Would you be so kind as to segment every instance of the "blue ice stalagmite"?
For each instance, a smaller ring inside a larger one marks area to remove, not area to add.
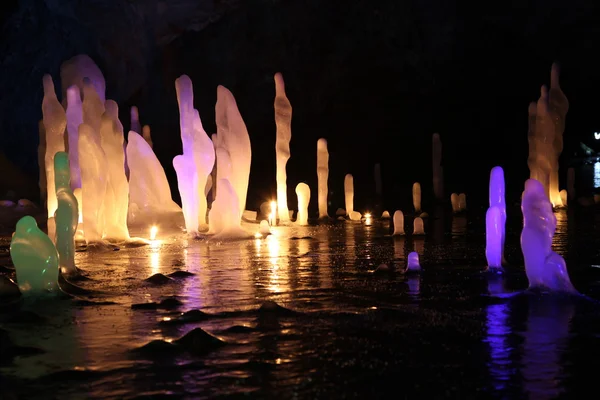
[[[55,156],[54,161],[55,181],[56,195],[58,202],[58,206],[55,213],[56,231],[56,248],[58,252],[60,269],[66,275],[72,275],[77,273],[75,262],[75,235],[77,230],[79,214],[77,200],[70,186],[70,172],[69,157],[66,152],[58,152]]]
[[[11,258],[15,267],[18,286],[23,295],[39,296],[58,291],[59,257],[56,248],[48,236],[38,228],[37,224],[34,218],[30,216],[26,216],[17,221],[16,230],[11,240],[10,251]]]
[[[552,205],[547,195],[546,188],[538,181],[534,179],[528,179],[525,184],[525,189],[521,205],[523,216],[523,230],[521,234],[521,247],[524,258],[526,272],[529,282],[529,288],[572,293],[577,293],[570,280],[564,259],[551,249],[553,236],[555,232],[557,221],[552,209]]]
[[[239,204],[236,192],[230,182],[226,179],[220,179],[217,184],[219,189],[216,197],[209,214],[209,234],[214,234],[214,239],[237,239],[251,237],[241,226],[241,218],[239,210]]]
[[[502,264],[505,239],[506,210],[504,173],[502,168],[498,166],[492,169],[490,174],[489,193],[489,207],[486,213],[486,257],[488,264],[488,271],[502,273],[503,269]]]

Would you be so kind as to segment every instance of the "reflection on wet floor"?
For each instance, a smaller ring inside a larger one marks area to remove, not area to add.
[[[49,391],[60,397],[129,398],[170,394],[194,397],[251,395],[260,398],[379,398],[397,387],[399,376],[412,384],[403,386],[405,397],[498,398],[549,398],[581,392],[583,371],[600,368],[600,357],[568,357],[566,353],[587,354],[578,344],[600,334],[600,307],[589,301],[522,293],[527,285],[518,244],[520,229],[508,229],[506,256],[511,267],[506,277],[491,279],[480,273],[485,267],[482,219],[471,220],[466,216],[453,216],[448,231],[444,232],[444,218],[430,217],[426,224],[427,236],[390,236],[389,222],[375,219],[368,225],[348,221],[320,227],[279,227],[268,237],[227,243],[166,237],[154,246],[101,253],[79,252],[75,261],[89,279],[76,283],[95,293],[80,297],[92,303],[77,303],[71,299],[43,303],[33,310],[48,319],[46,323],[9,322],[17,307],[0,312],[0,325],[17,345],[41,348],[42,354],[15,358],[0,370],[21,398],[33,398]],[[581,292],[598,299],[599,255],[594,242],[595,215],[585,212],[578,214],[558,211],[554,249],[566,258],[574,282]],[[205,336],[181,341],[197,327],[224,342],[223,346],[198,349]],[[419,253],[424,272],[416,275],[404,274],[407,254],[413,250]],[[166,276],[160,284],[144,281],[155,273]],[[169,351],[144,350],[153,341]],[[153,302],[158,306],[134,309],[130,306]],[[373,274],[382,263],[388,268]]]

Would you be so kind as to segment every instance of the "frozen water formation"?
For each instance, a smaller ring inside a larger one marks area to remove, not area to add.
[[[75,236],[77,229],[79,213],[77,200],[70,186],[70,170],[68,154],[65,152],[57,152],[54,159],[55,183],[55,189],[58,205],[55,213],[56,231],[56,248],[58,252],[60,269],[64,275],[73,275],[77,273],[75,262]]]
[[[415,211],[416,214],[420,214],[422,210],[421,207],[421,187],[419,182],[415,182],[412,188],[413,204]]]
[[[440,136],[438,133],[434,133],[432,137],[432,160],[433,180],[433,184],[434,194],[437,201],[443,201],[444,195],[444,182],[442,162],[442,144]]]
[[[390,219],[391,216],[390,215],[389,211],[385,210],[382,212],[381,219]]]
[[[297,225],[308,225],[308,207],[310,200],[310,189],[306,183],[302,183],[302,182],[297,185],[295,190],[297,197],[298,207],[298,211],[296,221]]]
[[[30,216],[25,216],[18,221],[16,225],[16,229],[11,241],[10,250],[11,258],[15,267],[18,286],[23,295],[39,296],[48,294],[58,290],[59,258],[56,248],[48,236],[38,228],[37,224],[34,218]]]
[[[413,234],[416,235],[423,235],[425,234],[424,227],[424,223],[422,218],[421,217],[417,217],[414,219],[413,226]]]
[[[347,174],[344,179],[344,185],[345,201],[346,213],[349,217],[354,210],[354,190],[353,177],[351,174]]]
[[[502,168],[498,166],[492,169],[490,174],[489,191],[489,207],[486,213],[486,250],[485,252],[488,265],[488,271],[500,273],[504,271],[502,266],[505,238],[506,211],[505,194],[505,186],[504,173]]]
[[[267,236],[270,234],[271,234],[269,222],[266,220],[262,220],[259,225],[259,231],[258,233],[262,236]]]
[[[393,222],[394,230],[393,235],[403,235],[405,234],[404,225],[404,216],[402,211],[397,209],[394,213],[393,218]]]
[[[66,110],[67,128],[67,151],[69,155],[69,161],[71,173],[71,188],[74,190],[81,188],[81,180],[79,162],[78,140],[79,136],[79,127],[83,122],[83,112],[81,94],[81,89],[76,85],[66,88],[67,104]]]
[[[552,205],[547,196],[545,187],[538,181],[534,179],[528,179],[525,183],[525,189],[521,205],[523,216],[523,229],[521,235],[521,247],[524,258],[526,272],[529,282],[529,288],[572,293],[577,294],[576,289],[571,284],[564,259],[551,249],[552,241],[556,227],[556,217],[553,212]]]
[[[559,168],[558,160],[563,148],[563,135],[565,127],[565,120],[569,107],[568,101],[561,89],[559,81],[559,69],[557,64],[553,64],[551,70],[551,77],[550,90],[544,85],[541,89],[541,95],[536,103],[531,103],[529,107],[529,130],[528,134],[529,144],[529,153],[528,164],[530,171],[530,178],[538,180],[543,186],[546,193],[554,207],[562,207],[563,205],[559,190],[558,168]]]
[[[206,188],[208,179],[213,169],[215,162],[215,151],[213,143],[204,130],[198,111],[193,107],[193,87],[191,79],[187,75],[183,75],[175,81],[180,117],[180,126],[183,149],[183,155],[176,156],[173,162],[177,175],[179,189],[181,196],[185,222],[188,234],[195,236],[206,226],[207,205]]]
[[[101,103],[105,102],[105,96],[106,88],[104,76],[99,68],[89,56],[85,55],[78,55],[62,63],[60,70],[60,74],[62,86],[63,99],[65,99],[68,88],[75,86],[82,90],[84,86],[84,80],[87,79],[91,84],[98,95]]]
[[[240,218],[245,208],[249,179],[251,159],[251,147],[247,129],[238,109],[237,104],[233,95],[230,91],[223,86],[218,86],[217,91],[217,102],[215,108],[217,131],[216,138],[218,143],[215,143],[217,159],[217,197],[220,190],[219,184],[226,175],[237,196],[239,210],[238,214]],[[221,174],[220,170],[222,163],[218,160],[219,156],[219,147],[221,150],[221,154],[228,153],[230,167],[227,175]]]
[[[349,215],[350,220],[355,221],[360,221],[362,218],[362,214],[356,211],[352,211]]]
[[[419,254],[416,252],[412,252],[408,254],[407,263],[407,267],[406,272],[417,272],[421,271],[421,268],[419,260]]]
[[[453,212],[456,213],[460,212],[459,197],[460,196],[456,193],[452,193],[451,196],[451,204]]]
[[[319,218],[324,219],[328,218],[328,211],[327,213],[328,206],[327,202],[328,192],[329,158],[329,155],[327,145],[327,140],[323,138],[320,138],[317,143],[317,166],[318,188],[318,202]]]
[[[142,134],[142,130],[140,121],[139,116],[139,111],[137,107],[138,106],[132,106],[130,110],[130,130],[131,130],[139,134]]]
[[[283,77],[281,73],[276,73],[274,77],[276,92],[274,103],[276,130],[276,173],[278,218],[280,223],[287,223],[290,219],[287,203],[287,182],[286,165],[290,157],[291,124],[292,112],[292,107],[286,95]]]
[[[219,190],[211,209],[209,213],[209,234],[214,234],[213,240],[241,239],[249,237],[248,233],[241,228],[241,218],[238,201],[237,194],[230,182],[226,179],[222,179],[217,182]]]

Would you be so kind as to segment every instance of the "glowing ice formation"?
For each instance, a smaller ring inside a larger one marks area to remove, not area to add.
[[[81,180],[79,162],[78,140],[79,136],[79,127],[83,122],[83,112],[80,88],[74,84],[66,90],[67,102],[66,114],[67,124],[67,139],[70,168],[71,170],[71,188],[74,190],[81,187]]]
[[[292,112],[292,107],[286,95],[283,77],[281,73],[276,73],[274,77],[275,82],[276,94],[274,103],[276,130],[276,170],[277,192],[277,203],[279,222],[284,223],[289,222],[290,218],[287,203],[287,182],[286,165],[290,157],[291,124]]]
[[[57,203],[54,178],[54,157],[56,153],[65,150],[64,137],[67,122],[65,112],[57,98],[53,82],[50,75],[44,75],[43,79],[44,95],[42,105],[43,119],[43,123],[46,135],[45,166],[47,206],[48,218],[53,217],[57,207]]]
[[[186,229],[187,233],[192,236],[198,236],[198,202],[197,198],[198,194],[197,187],[197,175],[194,162],[192,157],[184,155],[179,155],[173,158],[173,165],[177,175],[178,189],[180,194]]]
[[[17,283],[23,295],[30,295],[35,296],[44,295],[56,290],[58,286],[59,264],[59,257],[57,251],[49,237],[39,229],[34,218],[30,216],[25,216],[18,221],[16,225],[16,230],[12,238],[10,248],[10,253],[16,272]]]
[[[421,217],[417,217],[414,219],[413,226],[413,234],[416,235],[423,235],[425,234],[424,227],[424,223],[422,218]]]
[[[442,144],[440,136],[438,133],[434,133],[432,137],[432,157],[433,177],[433,181],[434,195],[438,201],[442,201],[444,196],[444,182],[442,162]]]
[[[83,122],[91,127],[98,136],[100,129],[102,116],[105,111],[104,101],[100,96],[89,79],[84,78],[83,83],[83,100],[82,104],[83,114]]]
[[[458,208],[460,212],[466,211],[467,207],[466,200],[466,194],[464,193],[460,193],[458,196]]]
[[[102,72],[90,57],[86,55],[78,55],[62,63],[60,68],[61,84],[62,82],[63,100],[68,88],[75,85],[81,89],[84,87],[84,80],[86,79],[90,81],[98,95],[101,102],[105,103],[105,95],[106,87],[104,78]]]
[[[137,133],[130,131],[128,135],[128,142],[126,150],[127,158],[130,171],[129,184],[129,194],[130,215],[132,208],[140,210],[144,213],[156,214],[181,211],[178,205],[172,200],[170,188],[163,168],[156,156],[146,141]],[[86,200],[84,195],[84,208]],[[87,224],[85,228],[87,231]]]
[[[100,139],[92,128],[85,123],[79,126],[79,143],[78,150],[80,154],[85,156],[80,158],[80,168],[82,183],[82,207],[85,239],[87,243],[98,242],[102,240],[104,229],[104,204],[107,187],[108,178],[106,156],[101,146]]]
[[[389,211],[385,210],[385,212],[384,210],[381,216],[381,219],[390,219],[391,216],[390,215]]]
[[[61,269],[64,274],[69,275],[76,274],[77,270],[75,266],[75,236],[77,229],[79,217],[78,202],[70,186],[70,173],[69,158],[67,152],[58,152],[55,156],[54,160],[55,182],[55,189],[58,205],[55,215],[56,247],[59,257],[59,264]]]
[[[209,234],[214,234],[214,239],[222,240],[223,239],[233,239],[244,238],[250,236],[241,227],[241,216],[239,210],[239,206],[237,194],[230,182],[224,178],[218,181],[219,191],[215,200],[209,213]]]
[[[394,230],[393,235],[405,235],[404,224],[404,215],[402,211],[397,209],[394,213],[393,218],[393,222]]]
[[[317,166],[318,188],[318,201],[319,219],[328,218],[328,206],[327,202],[328,192],[329,158],[329,155],[327,147],[327,139],[322,138],[317,141]]]
[[[572,293],[577,293],[570,281],[565,262],[563,258],[551,249],[552,241],[555,231],[557,222],[550,202],[546,194],[545,188],[538,180],[528,179],[525,184],[525,189],[521,205],[523,216],[523,230],[521,234],[521,248],[524,256],[525,266],[530,288],[535,288]]]
[[[451,196],[451,203],[453,212],[456,213],[460,212],[459,197],[457,193],[452,193]]]
[[[297,196],[298,202],[298,211],[296,221],[297,224],[302,225],[308,225],[308,207],[310,199],[310,190],[309,186],[305,183],[299,183],[296,187],[295,191]]]
[[[563,150],[563,135],[565,128],[565,120],[569,107],[569,103],[565,95],[560,86],[559,79],[559,67],[555,62],[551,68],[551,80],[549,94],[549,108],[551,117],[554,127],[554,133],[552,167],[550,175],[550,180],[549,193],[551,201],[554,206],[566,206],[566,204],[561,204],[561,198],[559,190],[559,158]]]
[[[419,182],[415,182],[413,185],[412,190],[413,204],[415,211],[416,215],[417,214],[421,213],[422,209],[421,208],[421,187]]]
[[[262,220],[259,225],[259,231],[258,233],[262,236],[267,236],[270,234],[271,234],[269,222],[265,220]]]
[[[130,130],[131,130],[139,134],[142,134],[142,130],[139,118],[139,111],[137,107],[136,106],[132,106],[130,110]]]
[[[489,207],[486,213],[486,257],[488,264],[488,270],[495,272],[503,272],[502,266],[505,238],[506,208],[505,197],[505,186],[504,173],[502,168],[498,166],[492,169],[490,174],[489,193]]]
[[[251,147],[247,129],[238,109],[237,104],[233,95],[229,90],[222,86],[218,86],[217,91],[217,102],[215,108],[215,113],[219,146],[226,150],[229,154],[230,162],[231,166],[229,182],[236,192],[238,199],[239,210],[238,215],[241,216],[245,208],[249,179],[251,159]],[[219,183],[222,179],[219,177],[217,181],[217,187],[220,191]]]
[[[105,156],[106,163],[104,169],[107,174],[107,183],[104,204],[104,230],[103,235],[107,240],[124,241],[130,238],[127,224],[127,220],[129,196],[129,186],[125,172],[124,134],[122,125],[118,118],[118,107],[117,103],[111,100],[107,100],[105,104],[106,111],[102,117],[100,132],[100,143]]]
[[[150,126],[146,125],[144,125],[142,129],[143,135],[143,137],[151,148],[153,148],[153,144],[151,136],[151,131]]]
[[[412,252],[408,254],[407,263],[407,268],[406,272],[417,272],[421,271],[421,268],[419,260],[419,254],[416,252]]]
[[[568,194],[567,190],[564,189],[559,192],[559,193],[561,200],[563,206],[566,207],[568,204]]]
[[[349,215],[354,211],[354,190],[353,177],[350,173],[345,176],[344,182],[345,204],[346,210],[346,214]]]
[[[349,215],[350,220],[355,221],[360,221],[362,218],[362,214],[356,211],[352,211]]]

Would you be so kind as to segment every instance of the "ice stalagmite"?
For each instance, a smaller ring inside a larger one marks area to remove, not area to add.
[[[432,158],[433,178],[433,182],[434,194],[437,201],[442,201],[444,197],[444,179],[442,163],[442,144],[440,136],[438,133],[434,133],[432,137]]]
[[[80,162],[82,185],[82,204],[84,231],[85,240],[88,244],[102,241],[104,230],[104,216],[105,198],[107,187],[108,175],[106,157],[101,145],[100,139],[96,132],[88,125],[84,123],[79,128],[79,143],[78,150],[81,155]]]
[[[354,207],[354,190],[353,177],[350,173],[345,176],[344,183],[345,203],[346,211],[346,215],[350,215],[354,210],[353,205]]]
[[[120,241],[128,240],[130,238],[127,223],[127,219],[129,196],[129,185],[125,173],[125,167],[124,138],[123,127],[118,118],[118,108],[117,103],[111,100],[107,100],[105,104],[105,112],[102,118],[100,131],[101,145],[106,157],[106,161],[105,170],[107,174],[107,185],[105,198],[104,227],[104,237],[109,240]]]
[[[505,188],[504,173],[502,168],[498,166],[492,169],[490,174],[489,191],[489,207],[486,213],[486,257],[488,264],[488,271],[500,273],[503,271],[502,265],[505,237],[506,209],[505,196]]]
[[[416,214],[420,214],[422,210],[421,205],[421,187],[419,182],[415,182],[412,188],[413,204],[415,211]]]
[[[68,154],[65,152],[58,152],[55,156],[54,160],[55,182],[55,190],[58,202],[57,210],[55,214],[56,236],[56,248],[58,252],[60,269],[66,275],[72,275],[77,273],[75,262],[75,236],[77,229],[79,216],[78,203],[76,198],[70,186],[70,171]]]
[[[44,96],[42,104],[43,122],[46,135],[45,167],[46,175],[46,182],[47,204],[48,218],[52,218],[57,207],[57,202],[55,190],[54,173],[54,157],[56,153],[65,150],[64,141],[64,134],[67,122],[64,110],[57,98],[52,79],[50,75],[44,75],[43,80],[44,92]]]
[[[239,239],[251,236],[241,228],[241,216],[239,212],[239,207],[236,193],[229,181],[224,179],[218,181],[219,191],[215,200],[209,213],[209,233],[214,234],[213,239],[217,240],[230,239]]]
[[[297,195],[298,203],[298,210],[296,222],[299,225],[308,225],[308,207],[310,200],[310,190],[309,186],[305,183],[299,183],[296,187],[295,191]]]
[[[413,235],[425,235],[423,218],[419,217],[416,217],[413,222]]]
[[[146,125],[144,125],[142,129],[143,135],[143,137],[152,149],[153,145],[153,144],[151,136],[151,131],[150,126]]]
[[[318,188],[318,202],[319,218],[324,219],[328,218],[328,186],[329,164],[329,155],[327,145],[327,139],[322,138],[317,141],[317,166]]]
[[[71,188],[74,190],[81,187],[81,180],[79,162],[78,139],[79,131],[79,127],[83,122],[83,112],[81,96],[81,92],[78,86],[74,85],[66,89],[67,103],[66,113],[67,123],[67,138],[70,169],[71,171]]]
[[[550,178],[550,184],[549,189],[550,199],[554,206],[566,206],[566,204],[562,204],[559,185],[559,158],[563,150],[563,135],[565,128],[565,120],[569,107],[569,103],[560,86],[559,79],[559,67],[555,62],[551,69],[551,80],[549,94],[549,108],[554,128],[554,133],[552,167]]]
[[[90,80],[84,77],[83,90],[83,100],[82,104],[83,114],[83,122],[91,127],[98,136],[99,134],[102,116],[105,111],[104,100],[99,95]]]
[[[231,177],[230,182],[237,195],[238,199],[239,212],[240,218],[245,208],[248,188],[251,159],[251,147],[247,129],[238,109],[234,96],[229,90],[222,86],[218,86],[217,91],[217,102],[215,108],[215,113],[217,129],[217,134],[220,144],[229,154],[231,165]],[[219,184],[220,178],[217,182],[217,190],[220,190]]]
[[[178,187],[181,199],[186,229],[187,233],[192,236],[197,236],[199,232],[198,229],[198,202],[197,179],[197,175],[193,156],[187,155],[178,155],[173,160],[173,165],[177,175]]]
[[[58,291],[59,259],[57,251],[49,237],[39,229],[34,218],[30,216],[25,216],[18,221],[16,225],[16,229],[11,241],[10,250],[10,255],[15,267],[17,283],[23,295],[28,296],[43,296]]]
[[[405,234],[404,225],[404,215],[402,211],[397,209],[394,213],[393,218],[393,222],[394,230],[393,234],[394,236],[399,235],[403,235]]]
[[[60,69],[60,73],[62,86],[63,98],[64,100],[68,88],[75,85],[81,90],[84,86],[84,80],[87,79],[92,85],[99,97],[100,102],[103,104],[106,100],[105,95],[106,88],[104,76],[101,71],[92,59],[86,55],[78,55],[62,63]]]
[[[138,106],[132,106],[130,110],[130,130],[131,130],[139,134],[143,134],[142,129],[140,122],[139,115],[139,111],[137,107]]]
[[[554,235],[557,221],[552,209],[552,205],[547,197],[544,186],[538,180],[530,179],[525,182],[525,189],[521,205],[523,216],[523,230],[521,234],[521,247],[524,258],[526,272],[529,282],[529,287],[544,290],[577,293],[570,280],[564,259],[552,250],[552,239]]]
[[[274,75],[276,94],[274,104],[276,128],[276,170],[277,192],[277,199],[278,217],[280,223],[285,223],[290,220],[287,202],[287,181],[286,166],[290,156],[291,125],[292,111],[292,107],[285,93],[285,86],[282,74],[278,73]]]

